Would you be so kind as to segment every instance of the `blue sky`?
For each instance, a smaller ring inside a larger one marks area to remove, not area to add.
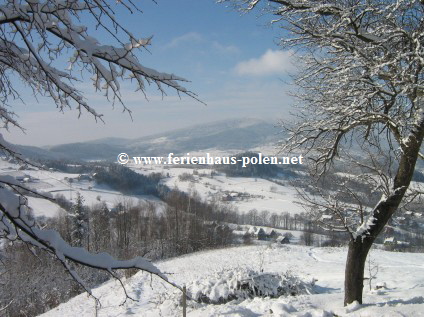
[[[88,79],[78,85],[86,92],[86,96],[91,105],[100,113],[104,114],[105,124],[97,123],[86,113],[80,119],[74,109],[60,114],[53,103],[47,99],[26,98],[26,105],[16,104],[13,109],[19,116],[20,123],[26,130],[26,134],[14,128],[4,134],[5,139],[15,143],[35,145],[49,145],[82,141],[108,137],[135,138],[150,134],[200,123],[239,117],[260,118],[276,122],[279,118],[287,118],[293,101],[287,96],[287,71],[294,70],[292,52],[283,50],[277,45],[278,39],[282,34],[278,28],[269,26],[270,16],[258,17],[259,13],[241,14],[222,4],[217,4],[212,0],[158,0],[156,4],[149,0],[140,1],[141,14],[130,15],[126,12],[119,12],[118,18],[138,37],[153,37],[152,45],[149,49],[150,53],[144,51],[139,54],[140,60],[145,66],[169,73],[174,73],[191,81],[184,86],[197,94],[207,105],[205,106],[186,96],[178,97],[174,91],[167,90],[168,96],[162,98],[153,86],[147,90],[148,102],[141,93],[134,92],[134,87],[123,84],[123,98],[126,104],[133,112],[133,121],[126,115],[118,104],[113,108],[101,94],[96,94]],[[93,33],[102,41],[107,40],[102,33]]]

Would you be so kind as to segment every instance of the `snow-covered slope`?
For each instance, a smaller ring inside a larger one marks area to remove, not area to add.
[[[306,211],[297,202],[299,201],[296,190],[288,183],[284,186],[261,178],[245,177],[228,177],[222,173],[211,177],[211,173],[212,169],[197,169],[198,175],[194,176],[194,180],[181,180],[180,176],[184,174],[193,174],[193,169],[180,167],[171,168],[160,165],[143,166],[131,164],[126,165],[138,173],[147,175],[153,172],[158,172],[169,177],[164,179],[164,183],[171,188],[177,187],[181,191],[189,192],[195,190],[205,199],[210,201],[214,200],[222,201],[225,194],[236,194],[247,193],[248,195],[244,197],[236,197],[233,199],[224,202],[235,207],[241,212],[245,213],[253,209],[260,211],[266,210],[272,213],[281,214],[286,212],[292,214],[298,214]]]
[[[77,181],[79,174],[63,173],[63,172],[38,169],[33,167],[21,170],[18,164],[11,163],[3,159],[0,159],[0,175],[8,175],[17,178],[26,178],[24,185],[29,188],[36,190],[41,193],[46,194],[51,194],[53,197],[58,194],[64,195],[66,199],[72,201],[76,196],[78,191],[84,199],[85,205],[91,206],[100,202],[105,202],[111,208],[119,202],[126,200],[131,201],[135,205],[140,201],[153,201],[162,204],[157,198],[150,196],[145,196],[125,195],[117,191],[98,185],[93,181]],[[61,208],[55,203],[42,198],[34,197],[28,197],[28,201],[29,205],[32,209],[35,216],[53,217],[58,215]],[[67,180],[70,178],[74,179],[71,185]]]
[[[369,291],[368,282],[365,282],[363,305],[353,304],[348,307],[343,307],[343,291],[344,268],[346,248],[317,248],[289,245],[285,246],[274,244],[230,248],[197,253],[157,263],[160,269],[171,274],[170,279],[181,285],[186,284],[190,293],[196,285],[213,287],[212,282],[234,270],[251,269],[258,271],[283,273],[289,271],[306,282],[316,279],[315,294],[275,298],[257,298],[240,301],[234,301],[219,305],[189,303],[186,315],[191,317],[240,316],[254,317],[259,316],[296,316],[300,317],[350,316],[374,317],[383,316],[424,316],[424,254],[394,253],[378,250],[371,250],[372,265],[378,265],[379,269],[376,279],[372,281],[373,285],[385,284],[385,288]],[[127,300],[123,305],[124,293],[117,282],[109,282],[93,291],[100,299],[102,304],[97,316],[182,316],[182,309],[180,305],[180,293],[160,280],[143,273],[139,273],[125,282],[129,294],[138,301]],[[43,317],[61,316],[95,316],[95,301],[83,294],[43,315]]]

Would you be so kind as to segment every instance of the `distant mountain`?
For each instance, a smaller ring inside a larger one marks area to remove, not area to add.
[[[13,145],[15,151],[22,154],[24,157],[32,159],[58,159],[66,157],[67,156],[61,156],[56,153],[52,152],[51,152],[47,149],[33,146],[19,145]]]
[[[140,153],[152,153],[146,155],[163,154],[171,152],[178,153],[185,153],[188,151],[196,151],[214,148],[215,149],[224,150],[234,149],[247,150],[262,145],[277,141],[278,137],[277,135],[278,129],[273,125],[264,121],[253,119],[244,119],[240,120],[228,120],[216,122],[208,124],[196,125],[191,127],[154,135],[133,140],[129,145],[131,149]]]
[[[16,146],[24,155],[33,158],[65,158],[77,160],[115,160],[118,154],[124,152],[136,156],[161,156],[172,152],[176,154],[183,154],[193,151],[199,151],[209,149],[224,150],[236,150],[245,151],[260,146],[276,143],[282,136],[278,134],[279,130],[273,124],[257,119],[238,119],[236,120],[227,120],[204,124],[195,125],[190,127],[147,136],[135,139],[113,138],[106,138],[92,141],[59,145],[41,148],[24,146]]]

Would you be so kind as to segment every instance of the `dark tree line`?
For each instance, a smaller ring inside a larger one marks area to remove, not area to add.
[[[153,173],[147,176],[135,172],[127,167],[115,164],[110,164],[106,166],[95,168],[94,179],[98,184],[104,184],[115,190],[119,191],[126,194],[143,195],[148,194],[158,196],[159,194],[158,190],[159,182],[162,177],[160,173]]]
[[[260,161],[260,157],[259,153],[251,152],[245,152],[236,155],[236,164],[225,164],[221,165],[218,169],[223,172],[225,172],[227,176],[234,177],[273,177],[278,175],[281,169],[278,168],[278,165],[274,164],[246,164],[243,167],[243,157],[249,158],[251,162],[254,157],[253,163],[256,160]]]
[[[85,163],[63,160],[40,160],[39,164],[45,167],[60,171],[65,173],[82,174],[91,174],[94,180],[99,184],[107,185],[108,187],[126,194],[141,195],[149,194],[159,197],[160,180],[164,177],[159,173],[152,173],[148,175],[140,174],[126,167],[121,165],[102,162],[89,163],[83,162]]]
[[[95,167],[104,164],[100,162],[93,163],[85,162],[83,163],[74,161],[66,160],[36,160],[42,166],[66,173],[72,173],[76,174],[85,173],[89,173],[93,171]]]

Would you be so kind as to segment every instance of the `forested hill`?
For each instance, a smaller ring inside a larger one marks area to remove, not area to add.
[[[133,155],[154,156],[165,155],[171,152],[177,154],[184,154],[190,151],[202,151],[207,149],[244,151],[269,144],[274,145],[283,136],[279,133],[280,129],[271,123],[256,119],[234,119],[193,126],[187,128],[175,130],[134,139],[108,138],[85,142],[66,144],[40,148],[29,146],[16,146],[17,150],[29,158],[58,159],[64,158],[75,160],[106,160],[115,161],[118,154],[124,152]]]

